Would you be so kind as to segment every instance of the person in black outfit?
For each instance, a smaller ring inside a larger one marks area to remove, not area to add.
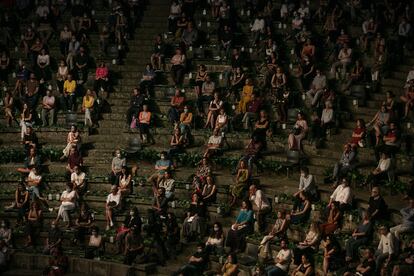
[[[75,233],[75,237],[73,241],[75,243],[79,241],[79,242],[83,247],[85,244],[85,236],[88,234],[93,221],[92,215],[89,209],[89,208],[85,202],[82,202],[80,206],[79,215],[75,223],[77,230]]]
[[[369,204],[368,209],[367,211],[371,221],[386,220],[388,216],[388,207],[385,201],[381,195],[380,196],[380,192],[379,187],[373,187],[371,193],[371,195],[369,199]]]
[[[28,126],[26,131],[24,134],[22,144],[23,142],[24,147],[25,155],[28,156],[31,148],[35,148],[36,149],[38,145],[38,139],[36,134],[31,126]]]
[[[130,106],[127,112],[127,125],[130,126],[131,124],[132,118],[133,116],[138,117],[138,114],[141,110],[145,99],[144,97],[145,96],[140,93],[140,89],[138,88],[134,88],[133,90],[133,94],[131,97],[130,102]]]
[[[177,248],[178,243],[179,245],[180,239],[180,229],[175,216],[174,213],[170,212],[167,214],[167,218],[165,222],[165,226],[166,226],[164,234],[165,236],[165,243],[167,251],[170,257],[176,258]]]
[[[178,270],[178,271],[172,274],[173,275],[180,275],[189,276],[202,275],[207,266],[208,262],[208,254],[206,253],[204,243],[200,243],[197,247],[197,251],[189,258],[189,262]]]
[[[154,192],[154,196],[152,206],[153,208],[160,217],[162,216],[165,217],[167,213],[168,207],[168,200],[165,195],[165,189],[161,187],[162,188],[157,188],[159,189]]]
[[[124,221],[122,225],[118,230],[117,237],[116,235],[116,240],[118,248],[118,254],[120,254],[121,253],[124,246],[125,238],[132,228],[133,228],[140,233],[141,233],[142,223],[140,215],[137,207],[133,207],[132,209],[131,207],[129,214],[126,216]]]
[[[143,239],[138,229],[134,227],[133,226],[125,238],[125,249],[124,253],[125,257],[124,260],[124,264],[131,265],[138,256],[139,255],[143,255],[144,251],[144,248]]]

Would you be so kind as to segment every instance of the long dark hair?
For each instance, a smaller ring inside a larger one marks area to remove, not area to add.
[[[213,224],[213,228],[211,232],[210,237],[213,238],[220,239],[222,237],[223,233],[223,231],[222,226],[220,222],[216,222]],[[214,226],[217,225],[219,229],[217,232],[214,230]]]

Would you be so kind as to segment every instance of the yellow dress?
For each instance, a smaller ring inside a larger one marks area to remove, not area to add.
[[[238,111],[241,113],[245,113],[247,104],[251,99],[251,95],[253,94],[253,88],[255,88],[251,85],[246,85],[243,87],[241,99],[238,106]]]

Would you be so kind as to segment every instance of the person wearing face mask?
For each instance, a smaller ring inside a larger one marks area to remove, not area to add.
[[[122,172],[122,168],[126,166],[126,158],[124,157],[122,157],[121,152],[118,148],[115,152],[115,155],[113,159],[112,158],[111,171],[110,181],[112,185],[118,185],[119,180],[119,176],[120,176]]]
[[[61,200],[61,204],[59,208],[58,213],[56,220],[57,224],[61,217],[65,223],[66,222],[67,229],[70,225],[70,219],[69,212],[75,209],[78,196],[76,192],[73,188],[73,185],[70,181],[67,185],[66,189],[62,194],[60,200]]]
[[[106,229],[107,231],[112,227],[114,226],[113,219],[113,215],[121,209],[122,209],[121,198],[121,194],[119,191],[117,186],[113,185],[111,188],[111,192],[107,197],[105,205],[105,212],[106,222],[107,224]]]
[[[192,255],[189,259],[188,263],[180,268],[177,272],[176,272],[171,275],[202,275],[204,271],[207,267],[209,259],[205,249],[204,243],[201,243],[197,245],[197,251],[194,253]]]
[[[209,236],[205,244],[206,251],[210,254],[215,253],[213,254],[218,254],[223,253],[224,235],[223,231],[222,226],[219,222],[215,222],[217,223],[214,223],[213,230]]]
[[[193,115],[190,111],[188,105],[184,106],[184,111],[180,116],[180,121],[179,125],[181,132],[184,136],[184,137],[188,138],[189,134],[190,135],[192,134],[190,133],[193,116]]]
[[[118,254],[120,254],[125,251],[124,250],[124,245],[126,235],[132,230],[130,229],[134,229],[137,231],[141,232],[142,222],[137,207],[134,207],[130,209],[129,214],[125,217],[124,221],[121,226],[117,230],[116,242],[118,247]]]
[[[85,250],[85,258],[88,259],[93,259],[96,255],[99,256],[100,256],[102,252],[103,240],[101,235],[99,235],[99,228],[97,227],[93,227],[92,230],[92,234],[91,234],[87,248]]]
[[[57,226],[57,224],[54,220],[51,222],[51,226],[47,236],[45,248],[44,247],[43,254],[47,255],[51,254],[57,250],[60,251],[63,238],[63,235],[61,231]]]
[[[167,158],[167,154],[164,150],[160,155],[160,160],[156,161],[155,168],[156,172],[153,174],[148,178],[148,182],[153,184],[154,187],[158,187],[158,185],[164,176],[165,172],[165,171],[173,169],[173,165],[172,161]]]

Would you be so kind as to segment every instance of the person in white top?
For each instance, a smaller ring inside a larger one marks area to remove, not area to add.
[[[256,185],[251,185],[249,188],[249,199],[252,204],[252,207],[254,212],[256,216],[256,220],[258,225],[259,232],[263,232],[265,229],[265,218],[266,216],[269,212],[271,208],[269,201],[265,195],[264,194],[262,190],[258,189]]]
[[[256,43],[259,39],[261,33],[264,33],[265,27],[265,21],[262,15],[260,13],[257,18],[254,21],[252,25],[251,30],[253,38],[253,41]]]
[[[412,81],[414,81],[414,68],[412,69],[411,69],[407,75],[406,82],[404,88],[409,88],[411,85]]]
[[[204,155],[205,158],[209,158],[214,154],[221,150],[222,148],[223,137],[220,134],[219,136],[219,131],[218,129],[214,129],[213,131],[213,135],[209,138],[206,149]]]
[[[85,191],[86,187],[85,182],[86,174],[80,170],[79,166],[75,166],[74,168],[74,172],[71,175],[71,183],[73,184],[74,190],[76,190],[78,194],[83,194]]]
[[[112,227],[114,226],[113,219],[113,212],[120,208],[121,206],[121,194],[119,191],[117,186],[113,185],[111,188],[111,192],[107,197],[107,199],[105,204],[105,208],[106,224],[107,222],[106,229],[108,230]]]
[[[388,179],[388,174],[391,168],[391,159],[387,153],[381,153],[381,157],[377,166],[368,176],[365,183],[364,182],[363,186],[370,185],[378,186],[378,183],[384,180]]]
[[[345,43],[343,47],[340,51],[338,55],[338,61],[332,64],[331,72],[333,75],[336,71],[337,67],[342,65],[344,73],[345,71],[346,73],[347,66],[351,63],[352,59],[352,49],[348,47],[347,43],[346,45]]]
[[[384,263],[388,264],[391,260],[392,257],[397,254],[398,249],[398,245],[395,238],[394,234],[392,234],[386,226],[382,226],[379,228],[380,236],[380,241],[375,254],[376,258],[376,272],[379,273]]]
[[[306,167],[302,167],[300,170],[300,177],[298,191],[293,194],[294,197],[298,197],[301,191],[302,192],[306,192],[307,194],[311,200],[317,200],[318,194],[317,195],[317,190],[315,182],[315,178],[309,173],[309,169]]]
[[[71,183],[67,183],[67,187],[65,191],[62,194],[60,198],[61,202],[61,204],[59,208],[56,220],[56,224],[58,222],[61,217],[65,223],[66,221],[66,227],[70,227],[70,222],[69,211],[71,211],[75,209],[76,204],[77,194],[75,190],[73,188],[73,184]]]
[[[330,197],[330,202],[329,200],[328,208],[330,208],[334,201],[339,203],[339,208],[342,212],[343,211],[351,207],[352,199],[352,194],[350,186],[349,188],[349,183],[347,179],[343,177],[341,184],[337,186],[337,187],[334,191]]]
[[[322,112],[321,119],[321,126],[323,130],[322,135],[326,135],[329,128],[330,129],[331,129],[335,127],[335,120],[333,107],[331,101],[326,101],[325,103],[325,107]]]
[[[287,241],[285,240],[281,240],[280,244],[281,248],[274,260],[275,260],[275,266],[269,269],[267,269],[267,275],[286,275],[289,270],[289,268],[292,258],[292,252],[288,247]]]
[[[174,196],[175,186],[175,181],[172,177],[171,179],[171,172],[168,170],[166,170],[163,177],[159,183],[158,186],[160,188],[164,188],[165,190],[165,195],[168,200],[173,200]]]
[[[411,31],[411,26],[410,24],[405,17],[403,17],[398,27],[398,38],[399,46],[401,50],[401,55],[403,55],[403,48],[405,45],[407,41],[408,38],[409,40],[409,35]]]

